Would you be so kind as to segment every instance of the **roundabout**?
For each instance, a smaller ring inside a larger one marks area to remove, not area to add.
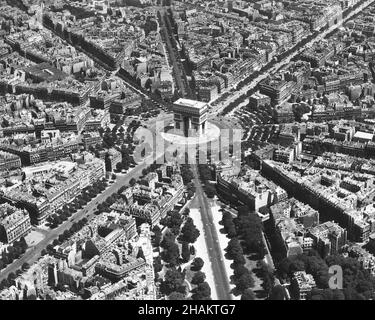
[[[189,134],[187,137],[183,135],[183,132],[174,128],[173,124],[165,128],[164,132],[159,132],[163,140],[171,144],[178,145],[191,145],[189,146],[195,145],[206,144],[210,142],[214,142],[220,138],[221,132],[220,128],[211,122],[207,122],[206,129],[204,133],[200,135]]]

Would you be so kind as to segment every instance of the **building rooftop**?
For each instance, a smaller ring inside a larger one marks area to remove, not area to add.
[[[372,140],[374,135],[370,133],[365,132],[357,131],[354,136],[354,138],[357,138],[367,140]]]

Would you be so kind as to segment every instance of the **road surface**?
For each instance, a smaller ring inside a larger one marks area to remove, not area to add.
[[[159,11],[161,19],[159,21],[163,44],[165,44],[167,52],[169,59],[169,61],[173,68],[174,79],[181,95],[184,97],[188,97],[192,98],[188,81],[183,71],[183,67],[181,61],[176,45],[173,45],[173,42],[170,40],[174,37],[173,30],[168,29],[167,25],[169,17],[165,10],[165,9]]]
[[[196,189],[196,194],[195,199],[198,203],[202,219],[204,230],[204,234],[209,256],[210,260],[212,266],[217,295],[219,300],[231,300],[229,281],[229,276],[227,275],[224,263],[219,257],[221,256],[221,250],[223,250],[220,246],[219,240],[215,226],[213,222],[212,213],[211,211],[199,177],[197,166],[192,166],[194,177],[194,182]]]

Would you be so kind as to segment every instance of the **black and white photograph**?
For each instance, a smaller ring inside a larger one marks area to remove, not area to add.
[[[244,314],[259,302],[266,309],[277,300],[336,300],[375,300],[375,0],[0,0],[0,300],[15,301],[14,309],[23,300],[113,300],[130,317],[165,319],[184,315],[238,317],[239,308]]]

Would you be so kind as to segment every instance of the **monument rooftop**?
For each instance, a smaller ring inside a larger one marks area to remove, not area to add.
[[[199,109],[199,110],[207,106],[207,103],[199,101],[189,99],[181,98],[174,102],[174,104],[181,106],[189,107],[192,108]]]

